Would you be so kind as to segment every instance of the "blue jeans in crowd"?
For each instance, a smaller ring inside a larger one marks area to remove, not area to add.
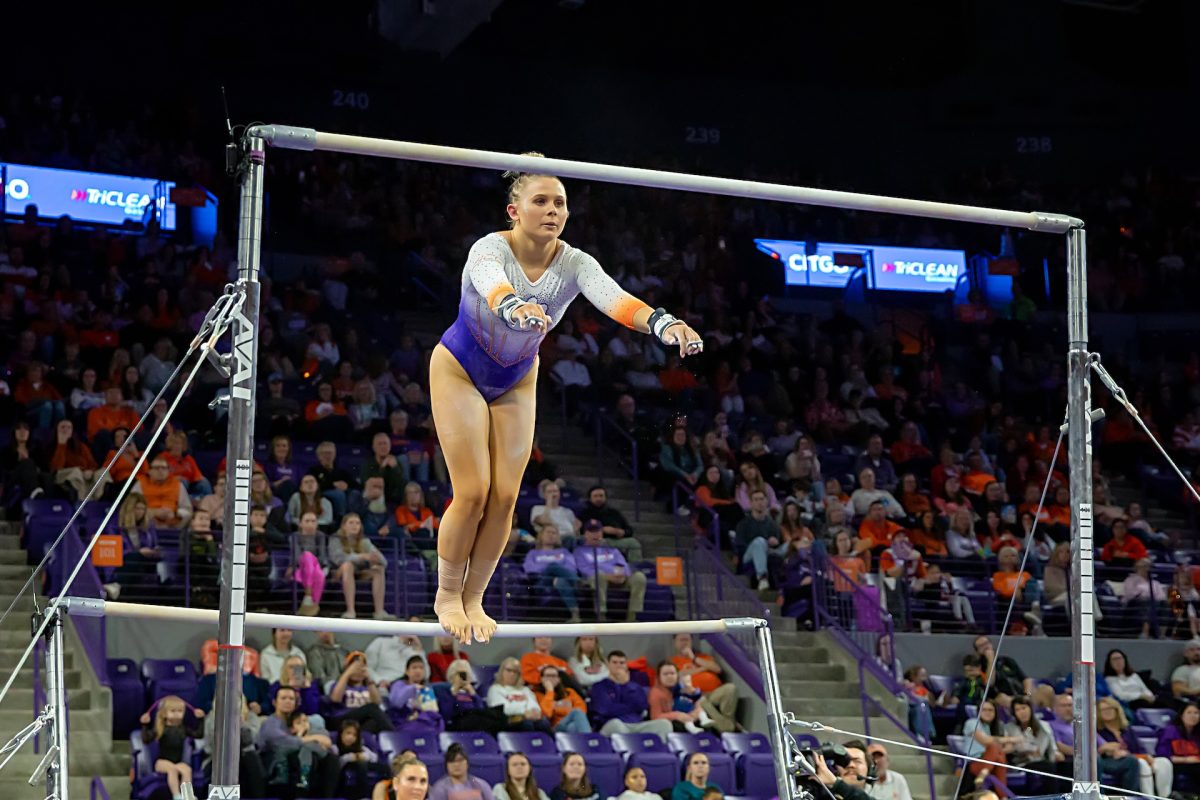
[[[742,563],[749,562],[753,565],[756,577],[760,579],[768,575],[768,558],[769,548],[767,540],[761,537],[757,537],[750,542],[742,556]]]
[[[538,578],[538,589],[555,589],[569,610],[577,611],[579,607],[575,589],[578,578],[577,574],[557,564],[551,564],[542,571]]]
[[[584,733],[592,731],[590,723],[585,713],[577,709],[572,709],[554,728],[554,732],[573,733]]]

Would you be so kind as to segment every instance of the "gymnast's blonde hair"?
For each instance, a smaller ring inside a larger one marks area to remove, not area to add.
[[[528,182],[538,177],[558,178],[555,176],[539,172],[522,172],[514,170],[502,172],[502,178],[509,180],[508,199],[509,204],[516,205],[521,193]],[[528,151],[519,155],[530,157],[545,158],[545,154],[535,151]],[[509,219],[510,228],[516,225],[516,220]]]

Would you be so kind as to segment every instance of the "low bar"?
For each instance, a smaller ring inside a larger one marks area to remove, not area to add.
[[[318,150],[498,170],[515,170],[545,172],[564,177],[646,187],[739,197],[1020,228],[1041,232],[1062,233],[1083,223],[1067,215],[1039,212],[1024,212],[769,183],[550,158],[546,158],[322,132],[313,129],[279,125],[260,125],[251,128],[247,134],[263,138],[269,146],[306,151]]]
[[[526,638],[549,635],[564,637],[614,635],[673,635],[679,633],[707,634],[727,632],[731,627],[725,620],[559,624],[555,623],[501,623],[493,638]],[[246,613],[245,626],[256,628],[286,627],[296,630],[383,635],[410,635],[428,637],[445,635],[444,629],[437,622],[413,622]],[[78,616],[156,620],[173,622],[217,625],[218,610],[148,605],[86,598],[68,598],[63,601],[70,614]],[[751,626],[740,617],[732,627],[746,628]]]

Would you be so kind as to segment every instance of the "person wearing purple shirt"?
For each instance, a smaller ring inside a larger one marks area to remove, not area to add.
[[[588,702],[592,717],[600,732],[606,735],[617,733],[655,733],[665,742],[673,729],[670,721],[666,719],[648,720],[648,701],[646,688],[632,681],[625,653],[614,649],[607,658],[609,677],[592,685]]]
[[[615,547],[606,545],[603,535],[603,525],[599,520],[591,519],[584,525],[584,542],[575,549],[574,556],[582,582],[587,584],[594,583],[598,595],[601,619],[607,616],[607,599],[609,586],[626,587],[629,591],[629,601],[625,621],[635,621],[637,613],[643,609],[647,583],[646,575],[639,571],[631,571],[621,551]]]
[[[297,489],[300,473],[292,459],[292,445],[290,439],[282,434],[273,438],[271,444],[271,452],[264,467],[273,495],[285,503]]]
[[[543,591],[553,588],[559,595],[569,611],[571,622],[580,622],[579,607],[576,592],[576,588],[579,578],[576,560],[571,552],[562,547],[558,529],[550,523],[544,525],[538,534],[536,547],[525,555],[524,568],[526,574],[538,577],[537,588]]]
[[[1174,719],[1160,731],[1155,754],[1168,759],[1173,763],[1176,778],[1184,775],[1186,784],[1194,786],[1196,781],[1200,776],[1200,708],[1194,703],[1187,703]]]
[[[1112,775],[1114,784],[1122,788],[1137,792],[1140,785],[1138,759],[1120,750],[1123,755],[1109,756],[1105,751],[1115,753],[1119,751],[1111,747],[1102,737],[1097,737],[1099,751],[1098,766],[1100,772]],[[1062,694],[1055,697],[1053,708],[1054,717],[1048,724],[1060,751],[1069,758],[1074,756],[1073,699],[1070,695]]]
[[[492,791],[486,782],[475,776],[469,774],[469,761],[465,750],[461,744],[455,743],[448,747],[444,756],[446,774],[429,788],[428,800],[495,800]]]

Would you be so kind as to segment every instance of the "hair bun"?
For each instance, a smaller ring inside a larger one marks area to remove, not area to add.
[[[517,170],[508,170],[502,173],[502,178],[509,180],[518,180],[521,176],[533,173],[529,173]],[[529,157],[546,158],[543,153],[535,151],[529,151],[519,154],[520,156]]]

